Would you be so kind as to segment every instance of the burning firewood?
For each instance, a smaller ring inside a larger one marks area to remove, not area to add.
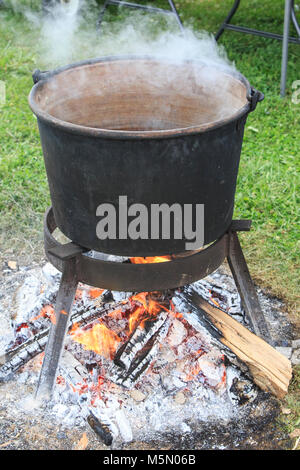
[[[136,328],[126,343],[123,344],[119,349],[114,359],[115,364],[129,371],[129,369],[136,355],[145,348],[145,347],[155,336],[159,331],[162,326],[165,322],[167,317],[167,313],[162,313],[157,317],[156,321],[150,320],[140,323]]]
[[[168,316],[166,312],[162,312],[157,316],[156,320],[146,321],[144,325],[139,324],[134,331],[126,343],[120,348],[115,357],[114,361],[115,365],[110,371],[112,380],[126,387],[131,387],[140,376],[147,370],[156,354],[159,343],[165,336],[168,332],[169,326]]]
[[[0,356],[0,382],[7,380],[18,370],[30,360],[39,354],[44,351],[47,341],[47,337],[49,333],[49,326],[40,331],[23,343],[17,346]],[[96,318],[100,318],[108,314],[111,308],[109,307],[99,310],[99,307],[93,307],[86,309],[83,307],[72,315],[70,327],[76,323],[77,325],[83,326],[87,324]],[[122,305],[122,301],[115,304],[117,307]]]
[[[225,312],[218,308],[214,307],[200,297],[197,293],[193,292],[191,296],[191,300],[198,308],[199,316],[204,315],[211,326],[215,331],[215,337],[218,341],[232,352],[247,368],[255,383],[263,390],[281,398],[287,393],[288,388],[292,375],[292,369],[290,361],[262,339],[255,335]]]

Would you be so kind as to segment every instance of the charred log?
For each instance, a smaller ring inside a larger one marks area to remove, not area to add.
[[[87,421],[90,426],[100,439],[105,445],[109,446],[112,444],[113,438],[113,437],[110,430],[108,425],[100,421],[94,414],[91,410],[89,410],[89,414],[87,418]]]
[[[162,312],[156,321],[143,330],[140,326],[138,326],[125,345],[122,345],[121,352],[115,360],[115,366],[110,370],[111,380],[128,388],[129,388],[135,383],[137,379],[141,377],[151,364],[156,354],[160,342],[167,334],[169,327],[168,315],[164,312]]]
[[[129,338],[127,342],[122,345],[119,349],[114,359],[114,363],[122,368],[129,370],[132,366],[134,359],[142,354],[144,354],[151,349],[154,343],[156,337],[160,329],[166,321],[167,315],[166,313],[161,313],[156,320],[147,320],[142,326],[141,323],[136,327],[132,334]]]

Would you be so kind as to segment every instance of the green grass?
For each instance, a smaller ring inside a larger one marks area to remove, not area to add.
[[[293,319],[299,324],[299,297],[298,293],[299,279],[299,117],[300,104],[293,104],[291,98],[293,80],[300,80],[300,47],[290,44],[287,89],[287,95],[283,100],[279,95],[281,56],[281,42],[226,31],[219,42],[224,44],[230,59],[235,61],[237,67],[249,80],[252,85],[265,93],[265,99],[249,117],[247,122],[240,166],[236,196],[235,217],[253,219],[253,231],[242,236],[242,242],[252,275],[258,283],[286,301]],[[42,68],[44,56],[39,53],[43,48],[39,36],[39,30],[32,27],[22,14],[16,14],[9,10],[0,9],[0,80],[5,81],[7,93],[6,105],[0,107],[0,248],[2,259],[21,258],[28,252],[27,260],[42,255],[42,224],[43,214],[50,201],[36,121],[28,106],[27,97],[32,86],[31,73],[37,66]],[[178,0],[176,4],[186,25],[192,25],[197,31],[206,30],[215,33],[232,5],[232,0]],[[241,2],[241,7],[235,18],[236,23],[281,33],[283,16],[283,0],[253,0],[249,2]],[[285,431],[290,432],[299,427],[299,368],[295,368],[293,381],[284,406],[291,409],[291,413],[280,418]],[[88,50],[91,55],[94,49],[84,43],[78,46],[78,58],[84,58]],[[105,18],[114,22],[106,25],[106,30],[116,31],[118,21],[113,12]],[[161,18],[155,23],[157,27],[166,28],[166,22]],[[38,5],[38,1],[21,0],[19,4]],[[160,0],[155,3],[160,6],[166,5],[165,0]],[[113,35],[109,41],[113,45]],[[92,11],[91,20],[95,19]]]
[[[293,437],[293,432],[295,432],[295,429],[300,429],[300,401],[299,397],[300,383],[300,366],[295,366],[293,373],[293,378],[290,385],[289,389],[289,393],[284,399],[282,404],[282,408],[285,408],[288,412],[288,414],[284,413],[280,415],[278,423],[285,433],[290,435],[292,439],[293,445],[296,447],[295,450],[300,450],[300,443],[298,437]]]
[[[230,58],[254,86],[265,93],[265,99],[248,118],[245,135],[237,187],[235,217],[253,219],[253,230],[242,237],[242,242],[253,276],[258,282],[289,303],[291,313],[296,313],[299,297],[298,293],[299,271],[298,253],[299,249],[299,106],[291,102],[291,86],[294,80],[300,79],[300,48],[296,45],[290,45],[287,90],[287,96],[283,100],[279,95],[281,52],[281,43],[277,41],[226,31],[220,41],[225,47]],[[36,121],[27,104],[27,96],[32,86],[31,73],[36,66],[41,66],[43,59],[38,52],[41,46],[38,29],[33,28],[22,14],[15,14],[9,9],[0,9],[0,80],[5,81],[7,90],[6,104],[0,108],[0,175],[1,245],[4,257],[7,248],[18,253],[30,249],[33,255],[41,245],[42,215],[50,201]],[[178,0],[176,4],[186,25],[191,25],[197,30],[207,30],[214,34],[231,6],[231,0],[206,0],[200,1]],[[282,32],[283,4],[281,0],[242,2],[234,21],[248,26],[278,32]],[[85,56],[85,45],[83,43],[80,58]],[[163,0],[155,3],[160,6],[166,5]],[[158,25],[163,25],[163,20],[159,20]],[[24,0],[20,4],[29,4]],[[37,5],[37,1],[28,3]],[[115,18],[111,14],[107,19]]]

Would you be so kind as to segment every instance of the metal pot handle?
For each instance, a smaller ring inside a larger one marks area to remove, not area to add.
[[[40,80],[44,80],[48,78],[51,74],[51,72],[49,71],[42,71],[38,69],[35,69],[32,75],[32,77],[34,84],[38,83]]]
[[[250,108],[249,112],[251,112],[255,110],[258,102],[261,102],[264,98],[264,94],[253,87],[251,87],[250,96],[248,93],[247,98],[250,104]]]

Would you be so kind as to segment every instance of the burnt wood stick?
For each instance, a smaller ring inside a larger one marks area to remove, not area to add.
[[[111,380],[119,384],[121,384],[125,387],[130,388],[134,384],[137,379],[141,377],[148,368],[153,360],[157,352],[157,349],[161,340],[165,337],[168,331],[170,323],[166,314],[164,321],[159,328],[143,346],[143,347],[138,350],[136,354],[132,359],[130,364],[128,368],[126,369],[117,365],[110,369],[110,376]]]
[[[261,338],[255,335],[225,312],[218,308],[212,306],[196,293],[192,293],[192,302],[197,306],[200,312],[206,316],[209,322],[214,327],[214,338],[229,349],[241,361],[245,364],[254,382],[263,390],[281,398],[287,393],[288,388],[292,375],[292,368],[289,360]]]
[[[139,324],[132,334],[127,342],[120,347],[115,356],[114,360],[115,364],[119,365],[127,370],[129,369],[133,360],[139,351],[143,349],[143,348],[159,330],[162,326],[166,320],[167,316],[167,312],[161,312],[155,320],[150,320],[146,321],[144,327]]]
[[[100,421],[91,410],[89,410],[89,414],[87,418],[87,421],[90,426],[100,439],[106,446],[110,446],[112,444],[113,438],[108,425]]]

